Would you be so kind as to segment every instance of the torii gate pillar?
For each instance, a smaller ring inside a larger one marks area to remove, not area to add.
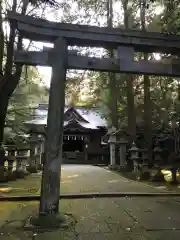
[[[65,83],[66,79],[67,59],[67,44],[65,39],[59,38],[54,44],[52,64],[52,73],[50,89],[49,100],[48,116],[47,123],[47,138],[45,148],[45,159],[44,170],[42,178],[41,193],[40,206],[39,215],[48,215],[57,214],[59,211],[60,182],[60,177],[62,158],[63,131],[64,112],[65,98]]]

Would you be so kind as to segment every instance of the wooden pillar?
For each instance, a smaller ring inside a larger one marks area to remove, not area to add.
[[[41,190],[40,209],[40,214],[44,215],[57,214],[59,211],[60,180],[60,175],[62,160],[63,131],[64,114],[65,94],[65,82],[66,78],[67,58],[67,44],[65,39],[59,38],[54,44],[53,54],[51,53],[53,57],[52,62],[52,73],[50,90],[49,101],[48,115],[47,124],[47,138],[45,146],[45,159],[44,170],[42,180]]]

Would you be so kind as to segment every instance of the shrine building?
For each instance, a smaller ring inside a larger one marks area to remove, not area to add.
[[[107,125],[106,121],[95,108],[87,109],[83,107],[71,107],[66,106],[64,113],[64,123],[63,146],[63,159],[64,163],[74,163],[91,164],[106,163],[106,161],[109,161],[108,156],[108,148],[102,141],[102,137],[106,134],[107,130]],[[35,110],[34,119],[28,122],[29,133],[39,135],[45,135],[46,130],[48,109],[48,104],[39,104]]]

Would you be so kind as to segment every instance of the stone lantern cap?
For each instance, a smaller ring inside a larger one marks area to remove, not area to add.
[[[44,140],[44,139],[43,135],[39,134],[37,137],[37,138],[39,142],[43,142]]]
[[[122,129],[116,129],[115,127],[111,127],[113,128],[110,128],[105,136],[109,138],[108,141],[108,143],[113,143],[113,142],[115,143],[126,144],[129,142],[126,139],[128,135],[126,132],[121,130]]]
[[[109,129],[106,135],[109,137],[108,142],[109,143],[114,143],[114,145],[117,141],[116,136],[116,132],[117,132],[115,127],[113,127]]]
[[[132,152],[138,152],[138,147],[137,149],[136,145],[134,141],[132,144],[132,146],[130,150]]]
[[[162,152],[162,150],[159,146],[155,146],[154,151],[154,152],[159,153],[157,152]]]
[[[113,128],[109,128],[107,134],[105,135],[112,136],[110,135],[115,135],[117,131],[115,127],[111,127]]]

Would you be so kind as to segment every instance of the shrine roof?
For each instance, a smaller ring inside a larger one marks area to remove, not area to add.
[[[89,129],[97,129],[100,127],[106,127],[107,125],[106,120],[103,118],[98,110],[99,109],[94,108],[90,109],[87,109],[83,107],[73,107],[67,106],[65,107],[64,116],[65,120],[64,123],[64,127],[68,126],[69,124],[73,119],[80,125],[84,128]],[[46,125],[47,123],[48,104],[39,104],[35,110],[35,115],[34,119],[28,122],[28,124],[39,125]]]

